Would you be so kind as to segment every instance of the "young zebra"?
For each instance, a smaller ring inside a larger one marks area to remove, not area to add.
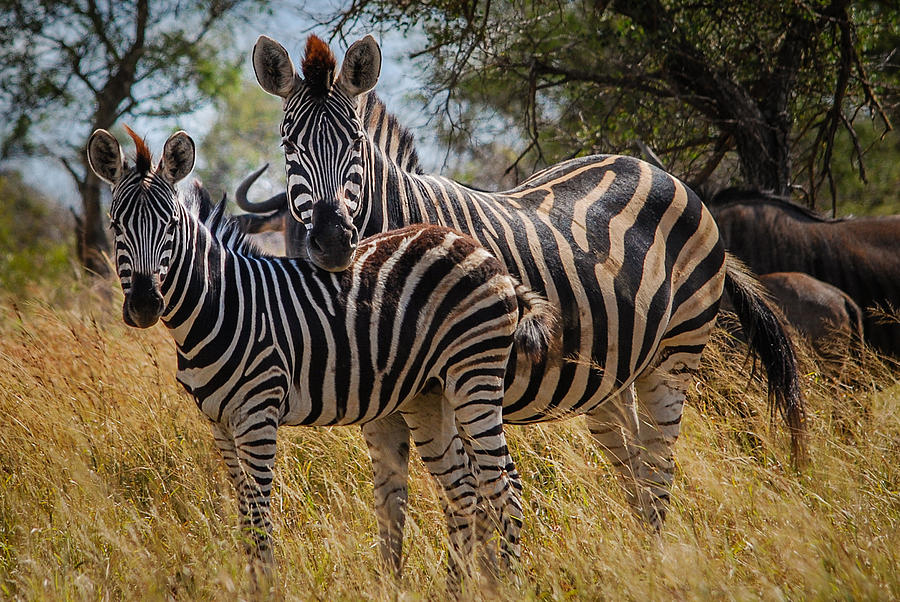
[[[129,129],[137,147],[135,164],[126,163],[117,140],[105,130],[96,130],[88,142],[88,157],[93,171],[113,187],[110,221],[115,233],[115,262],[125,295],[123,318],[130,325],[146,329],[161,318],[177,343],[178,379],[212,423],[212,430],[237,491],[243,527],[249,531],[254,574],[271,566],[269,503],[276,449],[276,431],[280,425],[350,425],[398,415],[408,425],[426,466],[443,488],[451,547],[450,582],[467,569],[474,543],[473,524],[477,497],[491,500],[506,558],[517,555],[521,519],[520,484],[503,434],[501,412],[504,376],[514,341],[522,356],[538,361],[547,350],[553,318],[547,303],[513,282],[501,263],[470,238],[441,227],[409,227],[362,241],[356,261],[341,275],[324,272],[305,262],[258,254],[224,211],[224,201],[213,209],[197,184],[191,199],[183,199],[173,186],[193,169],[194,143],[184,131],[171,136],[155,169],[147,145]]]

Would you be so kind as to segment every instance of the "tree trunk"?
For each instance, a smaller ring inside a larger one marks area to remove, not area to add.
[[[769,191],[779,195],[787,195],[790,191],[790,176],[791,166],[789,150],[788,133],[780,130],[779,125],[767,121],[752,125],[745,121],[729,131],[734,138],[742,174],[747,186],[758,190]]]
[[[79,183],[79,189],[82,199],[82,219],[80,227],[76,226],[76,236],[80,237],[79,244],[81,265],[87,270],[100,276],[107,277],[110,273],[108,259],[110,249],[110,244],[106,234],[101,208],[101,183],[85,160],[86,180]]]
[[[123,101],[128,97],[135,82],[138,63],[145,53],[144,41],[149,15],[149,0],[138,0],[135,10],[135,26],[134,41],[124,54],[117,60],[115,72],[110,72],[110,76],[101,90],[95,93],[97,101],[96,110],[92,120],[93,130],[111,128],[120,115],[119,108]],[[110,244],[107,237],[101,210],[101,181],[93,172],[85,155],[83,161],[85,180],[79,184],[82,200],[81,255],[80,259],[84,268],[101,276],[108,276],[110,272],[107,258],[110,252]]]
[[[661,73],[684,102],[696,108],[719,129],[730,134],[734,140],[743,176],[747,186],[786,195],[790,189],[790,145],[789,136],[791,125],[788,100],[804,49],[809,45],[811,23],[801,15],[786,36],[781,49],[776,69],[767,82],[770,87],[765,94],[754,94],[747,85],[737,80],[726,66],[719,66],[686,36],[682,34],[676,22],[660,0],[632,0],[615,4],[614,10],[630,18],[644,29],[647,34],[658,41],[663,57]]]
[[[735,143],[745,186],[778,194],[788,194],[790,187],[790,172],[791,168],[789,135],[791,122],[786,104],[791,79],[772,81],[770,95],[776,98],[760,104],[748,88],[732,78],[726,71],[714,68],[709,60],[685,40],[671,49],[663,62],[663,73],[674,89],[681,95],[684,102],[693,106],[706,115],[707,119],[722,131],[730,134]],[[778,102],[784,96],[785,102]]]

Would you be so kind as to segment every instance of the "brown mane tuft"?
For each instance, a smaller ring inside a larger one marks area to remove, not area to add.
[[[336,65],[336,60],[328,45],[316,35],[310,35],[307,41],[304,58],[301,65],[304,79],[312,92],[317,95],[322,96],[328,93],[333,82]]]
[[[139,136],[128,126],[123,124],[125,130],[133,140],[136,148],[135,163],[135,169],[141,173],[148,173],[151,168],[152,159],[150,151],[144,139]]]

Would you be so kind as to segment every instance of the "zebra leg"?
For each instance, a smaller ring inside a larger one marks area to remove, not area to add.
[[[639,437],[635,388],[633,384],[604,403],[587,415],[587,425],[591,434],[613,465],[625,489],[627,502],[638,512],[642,514],[642,496],[638,481],[639,468],[641,461],[641,449],[638,445]]]
[[[477,465],[474,461],[474,452],[471,439],[461,434],[461,438],[474,475],[479,486],[476,490],[476,514],[475,521],[476,543],[479,547],[478,556],[481,570],[493,576],[499,574],[499,566],[494,543],[491,538],[499,522],[489,502],[485,497],[481,484],[483,478]]]
[[[452,594],[459,594],[462,578],[472,575],[473,535],[473,526],[476,509],[476,482],[470,466],[468,457],[458,433],[453,413],[447,402],[429,395],[418,398],[403,411],[403,416],[409,427],[417,449],[426,467],[443,489],[442,503],[446,517],[450,547],[448,565],[448,588]]]
[[[478,393],[472,393],[458,401],[451,399],[450,403],[455,407],[457,424],[465,438],[468,454],[473,464],[473,472],[476,476],[478,489],[477,501],[480,505],[476,523],[478,539],[484,550],[483,563],[491,570],[496,565],[488,539],[495,527],[500,531],[501,556],[504,562],[504,570],[508,573],[513,570],[520,556],[520,535],[522,523],[521,482],[508,448],[503,428],[502,407],[502,380],[498,379],[494,393],[489,399],[483,399],[484,394],[490,391],[490,383],[471,381]],[[472,399],[472,395],[478,395],[482,399]]]
[[[640,423],[640,439],[643,452],[638,477],[645,495],[642,511],[644,518],[656,530],[660,529],[666,515],[674,473],[674,446],[679,435],[685,396],[691,377],[691,367],[680,361],[669,366],[663,365],[636,379],[638,403],[638,416]]]
[[[251,559],[251,571],[254,583],[258,588],[260,577],[266,582],[270,578],[274,561],[271,543],[272,527],[269,510],[275,457],[277,420],[274,409],[248,416],[232,427],[214,423],[213,431],[217,445],[223,456],[236,490],[243,534],[246,538],[245,547]]]
[[[401,574],[402,543],[405,524],[408,495],[409,428],[400,413],[364,424],[362,430],[372,462],[374,477],[375,512],[379,531],[379,542],[380,556],[383,564],[397,576]]]

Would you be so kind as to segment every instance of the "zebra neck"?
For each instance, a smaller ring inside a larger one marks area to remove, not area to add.
[[[369,162],[364,171],[367,175],[362,206],[368,208],[369,213],[361,216],[355,222],[363,237],[415,223],[425,223],[452,226],[439,209],[437,203],[445,202],[448,197],[457,202],[469,203],[472,199],[472,191],[448,178],[406,171],[374,142],[370,142],[371,151],[366,154]]]
[[[181,220],[174,239],[169,272],[161,287],[165,307],[162,318],[179,347],[183,346],[187,338],[195,328],[204,328],[215,323],[221,310],[222,282],[225,272],[226,262],[233,254],[190,212],[181,205]]]
[[[170,271],[161,287],[165,308],[161,319],[169,329],[181,354],[191,355],[212,334],[218,332],[236,332],[243,327],[247,313],[259,310],[271,320],[281,312],[271,312],[270,304],[291,316],[285,327],[296,328],[310,316],[335,315],[339,286],[336,275],[320,271],[306,260],[257,255],[240,248],[236,249],[223,242],[191,213],[182,207],[182,216],[173,245]]]

